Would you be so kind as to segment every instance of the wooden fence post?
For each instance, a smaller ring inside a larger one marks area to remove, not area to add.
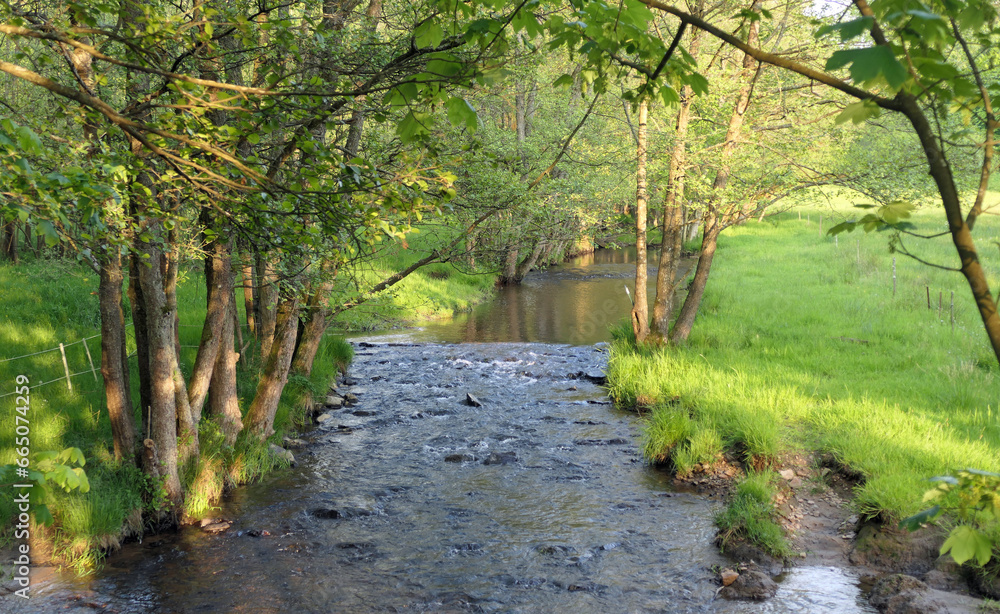
[[[63,343],[60,343],[59,346],[62,357],[67,383],[69,391],[73,391],[70,375],[70,373]]]
[[[83,344],[85,349],[89,364],[93,374],[95,380],[99,385],[100,381],[98,377],[96,371],[88,345],[86,339],[84,339]]]

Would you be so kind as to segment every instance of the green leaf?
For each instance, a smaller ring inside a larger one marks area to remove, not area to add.
[[[861,18],[829,25],[825,25],[819,28],[816,33],[816,38],[819,38],[827,34],[835,32],[839,33],[841,41],[846,41],[860,36],[871,29],[874,19],[871,17],[861,17]]]
[[[902,520],[899,525],[901,528],[905,528],[911,531],[916,531],[923,525],[929,522],[938,516],[941,512],[941,507],[937,505],[934,506]]]
[[[403,142],[409,143],[415,141],[429,133],[429,127],[432,117],[429,113],[416,112],[411,110],[407,114],[398,124],[396,132]]]
[[[849,72],[853,80],[860,83],[873,81],[881,77],[894,89],[899,89],[903,84],[907,76],[906,69],[896,58],[891,49],[882,45],[856,49],[838,50],[831,55],[826,64],[826,70],[835,70],[849,65]]]
[[[844,232],[853,232],[856,228],[858,224],[856,222],[848,221],[836,225],[831,228],[827,231],[827,235],[831,236],[835,236]]]
[[[469,130],[475,130],[478,126],[478,118],[476,110],[463,98],[459,97],[452,97],[446,102],[447,114],[449,121],[454,125],[464,124]]]
[[[558,78],[551,84],[555,87],[568,87],[574,85],[574,79],[572,75],[564,74]]]
[[[37,503],[32,506],[32,512],[37,523],[43,525],[53,525],[54,519],[51,513],[48,509],[46,505]]]
[[[960,525],[952,530],[948,538],[941,547],[940,551],[941,555],[949,553],[955,562],[960,565],[974,558],[980,566],[985,565],[990,560],[992,552],[992,541],[977,529],[968,525]]]
[[[880,218],[890,225],[894,225],[902,220],[910,217],[912,212],[917,208],[911,203],[904,201],[898,200],[890,203],[880,208],[878,213]]]
[[[437,23],[432,20],[427,20],[420,24],[414,31],[414,40],[418,48],[434,48],[438,47],[444,38],[445,33],[442,27]]]
[[[44,236],[47,247],[52,247],[58,244],[60,240],[59,235],[54,226],[49,220],[41,220],[38,224],[38,229]]]
[[[849,120],[856,125],[860,124],[869,119],[880,116],[880,108],[872,101],[868,100],[864,100],[847,105],[844,109],[835,119],[835,124],[842,124]]]

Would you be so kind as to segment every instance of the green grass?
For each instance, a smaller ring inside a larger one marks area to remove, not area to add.
[[[467,312],[490,296],[494,288],[496,276],[493,271],[471,269],[463,263],[436,263],[422,267],[386,291],[357,307],[342,313],[335,319],[335,327],[350,331],[367,330],[420,320],[448,318],[456,313]],[[369,287],[406,268],[423,257],[432,249],[448,242],[453,231],[429,225],[408,236],[406,246],[397,242],[386,244],[377,260],[347,270],[338,277],[339,282],[334,292],[335,298],[353,299],[356,285]]]
[[[52,556],[81,570],[92,567],[107,549],[116,547],[121,540],[143,532],[142,515],[152,492],[140,470],[113,460],[112,436],[102,386],[92,372],[81,339],[100,334],[100,324],[96,293],[98,278],[92,271],[72,261],[55,259],[23,262],[19,267],[0,263],[0,285],[4,292],[0,337],[1,359],[43,353],[0,363],[0,395],[12,391],[18,374],[29,375],[31,386],[52,382],[31,390],[31,451],[35,452],[77,447],[85,453],[91,489],[87,494],[50,492],[48,503],[56,524],[39,532]],[[232,447],[224,446],[216,424],[204,419],[200,426],[201,460],[181,476],[189,487],[184,514],[192,519],[212,514],[225,487],[256,479],[283,463],[267,452],[267,445],[242,438]],[[326,392],[328,385],[351,360],[353,348],[341,338],[330,334],[322,342],[310,378],[291,376],[276,413],[274,441],[280,441],[282,434],[305,423],[305,407]],[[178,288],[182,369],[189,377],[205,313],[204,279],[198,271],[186,271]],[[251,351],[237,368],[237,388],[244,410],[256,390],[256,370],[250,367]],[[15,461],[13,413],[8,413],[9,427],[0,427],[0,466]],[[16,511],[8,488],[0,490],[0,518],[4,527]],[[89,339],[88,348],[100,378],[100,339]],[[67,388],[62,358],[57,345],[65,343],[67,360],[72,376],[73,390]],[[134,356],[130,370],[134,399],[138,399],[138,375]],[[12,538],[9,530],[0,533],[0,543]],[[128,351],[136,349],[128,326]],[[13,408],[13,395],[0,400]],[[135,414],[136,425],[141,424],[141,415]]]
[[[661,351],[635,347],[622,330],[613,343],[608,373],[610,394],[619,405],[654,407],[647,438],[662,438],[662,449],[646,445],[646,457],[657,462],[675,453],[674,466],[694,464],[685,450],[712,448],[702,431],[715,430],[725,447],[759,469],[773,465],[783,449],[803,449],[831,453],[841,464],[865,476],[855,493],[854,504],[861,516],[891,522],[919,511],[929,477],[968,467],[1000,471],[1000,373],[968,288],[960,274],[929,267],[888,250],[888,235],[855,233],[832,238],[819,233],[819,215],[824,215],[824,231],[849,211],[820,208],[783,214],[726,231],[723,235],[703,304],[690,339],[684,346]],[[993,242],[1000,240],[1000,222],[982,217],[974,234],[994,292],[1000,287],[1000,255]],[[953,267],[958,260],[947,236],[919,247],[922,258]],[[661,422],[669,424],[680,407],[693,422],[680,439],[654,433]],[[940,210],[919,211],[913,218],[920,232],[930,234],[945,229]],[[955,326],[950,321],[950,292],[955,291]],[[896,261],[896,294],[893,290],[893,257]],[[933,308],[926,306],[929,288]]]
[[[715,515],[715,522],[720,530],[718,539],[723,552],[729,545],[743,541],[751,543],[763,549],[768,554],[783,559],[791,556],[791,549],[780,526],[775,520],[776,511],[773,502],[775,473],[768,471],[757,473],[751,473],[746,476],[736,485],[727,505]]]

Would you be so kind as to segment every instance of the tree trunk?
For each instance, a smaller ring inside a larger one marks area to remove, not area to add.
[[[152,394],[150,386],[148,328],[145,307],[145,302],[139,278],[139,267],[147,265],[141,262],[138,250],[141,243],[136,239],[133,253],[130,259],[130,267],[128,297],[130,302],[137,357],[142,431],[139,436],[144,439],[151,437],[150,415],[152,402]]]
[[[517,265],[514,277],[513,284],[520,284],[528,273],[535,267],[545,248],[547,241],[541,238],[535,245],[531,253]]]
[[[497,281],[498,286],[506,286],[516,284],[516,278],[519,250],[516,246],[509,246],[507,250],[504,267]]]
[[[12,221],[3,225],[3,251],[5,258],[15,264],[19,263],[17,247],[17,222]]]
[[[715,219],[705,219],[705,231],[694,278],[670,336],[671,342],[676,343],[685,341],[689,336],[705,290],[716,250],[719,233],[719,228]]]
[[[681,90],[681,103],[677,115],[673,148],[671,152],[662,220],[662,236],[656,281],[656,290],[649,339],[660,346],[668,341],[671,320],[673,315],[675,297],[678,284],[677,273],[682,254],[684,234],[684,208],[683,204],[686,176],[686,145],[692,105],[694,98],[693,88],[686,84]],[[688,49],[692,56],[697,56],[700,39],[699,30],[695,30]]]
[[[330,313],[329,304],[329,297],[333,287],[333,279],[337,273],[333,264],[328,261],[323,264],[321,272],[322,278],[313,284],[315,289],[308,298],[304,315],[305,323],[296,348],[291,368],[292,372],[308,377],[311,373],[314,360],[328,326]]]
[[[237,324],[235,300],[229,300],[230,313],[223,320],[219,334],[219,348],[212,374],[208,400],[209,412],[217,421],[222,432],[225,445],[230,446],[234,445],[239,434],[243,427],[242,418],[237,392],[236,365],[239,355],[234,349],[234,334]],[[232,281],[232,269],[230,268],[230,281]],[[232,287],[231,283],[227,286]]]
[[[176,227],[168,232],[168,243],[171,248],[170,252],[164,254],[166,266],[163,281],[163,289],[166,311],[172,314],[172,334],[174,342],[174,351],[171,357],[171,377],[174,383],[175,409],[177,420],[178,452],[178,462],[181,467],[185,467],[191,462],[199,457],[199,446],[197,426],[193,418],[185,381],[180,368],[180,358],[179,315],[177,307],[177,280],[180,256],[178,238],[178,232]]]
[[[135,464],[137,451],[136,444],[136,433],[129,387],[127,358],[123,352],[125,333],[125,323],[121,306],[122,296],[122,287],[124,279],[120,252],[117,247],[112,247],[101,258],[99,289],[99,308],[101,319],[101,372],[103,377],[106,401],[111,425],[115,458],[128,464]]]
[[[962,214],[960,198],[955,185],[952,171],[944,154],[939,148],[937,139],[930,124],[912,95],[902,92],[896,97],[903,103],[903,111],[920,139],[929,167],[930,173],[938,188],[945,211],[950,233],[961,263],[960,269],[970,288],[996,359],[1000,362],[1000,318],[996,302],[990,290],[986,274],[979,260],[971,229]]]
[[[207,293],[207,310],[200,341],[188,388],[188,399],[193,423],[198,424],[209,387],[221,342],[220,333],[230,318],[230,300],[233,295],[231,265],[231,260],[228,246],[219,240],[215,240],[209,247],[205,260],[205,277]]]
[[[152,241],[145,250],[149,257],[147,263],[138,264],[138,275],[147,318],[148,366],[150,393],[150,430],[152,443],[155,447],[158,467],[146,469],[152,475],[161,476],[168,500],[176,514],[184,498],[178,470],[176,388],[173,378],[173,369],[175,364],[174,313],[168,310],[164,284],[163,270],[160,265],[162,255],[159,248]]]
[[[274,265],[263,255],[257,258],[257,268],[259,279],[258,324],[260,332],[261,346],[261,360],[267,360],[275,336],[276,318],[276,309],[278,298],[277,276]]]
[[[259,381],[254,399],[247,413],[247,429],[257,438],[263,440],[273,434],[273,424],[280,397],[287,379],[294,350],[298,323],[298,305],[296,297],[286,297],[280,301],[277,310],[276,332]]]
[[[742,84],[732,111],[724,143],[720,153],[720,161],[703,217],[703,240],[694,279],[670,337],[674,343],[686,340],[690,333],[706,287],[717,246],[717,239],[726,222],[723,211],[722,196],[728,184],[731,172],[731,158],[736,148],[760,68],[756,60],[745,52],[740,77]],[[749,25],[748,44],[755,47],[758,43],[759,21],[754,21]],[[756,0],[751,10],[760,11],[761,2]]]
[[[647,293],[647,256],[646,235],[647,213],[647,184],[646,177],[648,100],[640,100],[637,132],[636,217],[636,269],[633,308],[631,314],[632,325],[637,343],[644,343],[649,332],[648,302]]]
[[[257,336],[257,329],[255,317],[255,313],[254,294],[255,294],[254,281],[253,264],[249,258],[242,263],[242,284],[247,326],[251,334]]]

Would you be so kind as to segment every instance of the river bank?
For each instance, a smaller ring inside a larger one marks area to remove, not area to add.
[[[895,529],[900,520],[926,507],[921,499],[930,477],[970,467],[997,472],[1000,447],[994,392],[1000,385],[972,306],[955,304],[955,326],[928,307],[927,295],[962,281],[908,260],[895,261],[878,236],[839,242],[817,234],[816,226],[786,214],[771,221],[732,229],[724,234],[700,315],[688,344],[667,350],[637,348],[624,337],[612,345],[609,373],[609,392],[621,407],[638,408],[652,417],[644,439],[647,460],[663,463],[689,482],[709,479],[721,458],[759,476],[775,493],[774,504],[762,506],[760,516],[789,530],[820,531],[847,544],[850,563],[890,570],[889,559],[898,559],[896,570],[916,574],[938,588],[952,587],[939,573],[948,562],[935,560],[944,533],[911,539]],[[846,480],[836,506],[836,532],[811,523],[808,509],[819,505],[830,492],[830,477]],[[780,535],[764,549],[781,550]],[[933,220],[917,215],[914,223],[931,225]],[[984,525],[995,536],[997,527]]]

